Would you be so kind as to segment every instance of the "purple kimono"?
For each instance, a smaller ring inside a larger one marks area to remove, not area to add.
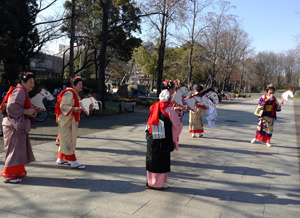
[[[12,93],[7,102],[6,115],[2,121],[4,142],[5,152],[6,152],[5,167],[9,167],[18,165],[25,164],[35,161],[35,158],[33,154],[29,138],[29,132],[31,129],[30,124],[30,120],[24,116],[24,107],[26,98],[26,94],[23,90],[19,88],[15,88]],[[18,84],[18,86],[21,86],[25,89],[22,85]]]
[[[281,111],[281,107],[279,107],[279,104],[274,96],[272,100],[266,101],[266,95],[263,95],[260,99],[258,103],[261,108],[264,108],[264,112],[262,116],[263,117],[259,117],[257,129],[255,137],[257,139],[264,142],[269,143],[272,136],[274,122],[274,118],[276,121],[276,111]]]

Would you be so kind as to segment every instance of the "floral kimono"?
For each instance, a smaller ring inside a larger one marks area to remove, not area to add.
[[[60,141],[60,145],[58,151],[58,159],[64,159],[70,161],[76,161],[75,152],[76,143],[78,134],[78,125],[80,117],[80,112],[73,112],[72,109],[74,107],[78,107],[80,98],[76,92],[71,88],[65,89],[60,103],[60,107],[61,113],[58,117],[58,124]]]
[[[261,118],[260,116],[259,118],[256,132],[255,139],[268,143],[270,143],[270,142],[272,135],[273,130],[274,120],[276,120],[276,111],[281,111],[281,107],[279,107],[279,104],[276,98],[274,96],[271,101],[266,101],[267,97],[267,95],[263,95],[260,99],[258,103],[261,108],[264,108],[264,112]]]

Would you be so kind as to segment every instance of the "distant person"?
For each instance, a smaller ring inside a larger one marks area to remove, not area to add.
[[[273,95],[275,92],[275,88],[272,83],[269,85],[268,85],[266,90],[267,94],[263,95],[260,99],[258,103],[259,106],[264,109],[264,111],[262,117],[259,117],[256,133],[255,137],[251,140],[252,145],[257,140],[264,142],[265,142],[268,147],[271,147],[270,141],[272,136],[274,123],[274,120],[276,120],[276,112],[281,110],[282,100],[279,104],[277,100]]]
[[[58,102],[55,112],[58,117],[59,139],[60,142],[58,151],[57,164],[67,165],[71,165],[71,168],[85,169],[85,166],[79,163],[76,158],[75,153],[76,144],[78,133],[78,125],[80,118],[81,109],[79,104],[80,98],[79,93],[82,89],[82,81],[81,77],[77,76],[71,80],[71,87],[67,87],[64,91],[62,91],[58,97]]]
[[[174,109],[170,105],[171,97],[175,90],[175,86],[174,81],[168,80],[163,82],[162,87],[162,91],[159,96],[159,102],[154,103],[150,108],[150,114],[148,119],[146,132],[147,146],[146,160],[147,180],[146,188],[161,189],[168,188],[167,180],[168,172],[170,172],[170,154],[174,149],[177,150],[179,149],[178,140],[180,134],[183,127],[177,114]]]
[[[194,111],[190,110],[189,115],[189,133],[193,134],[192,135],[192,139],[193,138],[197,137],[196,136],[197,133],[199,137],[203,137],[204,135],[204,131],[203,127],[202,118],[206,109],[206,107],[205,105],[201,106],[195,103],[195,106]],[[191,97],[196,96],[202,97],[201,93],[203,92],[203,86],[199,85],[197,85],[195,89],[195,92],[191,95],[193,96]]]
[[[294,98],[294,95],[291,88],[288,88],[287,91],[286,91],[281,95],[282,101],[283,102],[284,102],[288,103],[288,97]]]
[[[29,132],[31,129],[31,122],[33,122],[33,117],[31,116],[35,113],[35,109],[32,106],[28,94],[34,87],[35,81],[33,73],[28,72],[21,74],[19,84],[15,88],[11,87],[4,99],[0,107],[4,112],[4,118],[2,123],[3,129],[5,153],[6,153],[5,163],[5,167],[3,172],[1,175],[5,183],[16,183],[21,182],[21,177],[27,176],[27,172],[24,165],[35,161],[35,159],[30,142],[29,137]]]
[[[64,79],[63,82],[62,90],[64,90],[68,87],[69,81],[71,79],[68,78],[66,79]]]

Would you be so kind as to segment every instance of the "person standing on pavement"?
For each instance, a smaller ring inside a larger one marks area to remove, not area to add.
[[[270,143],[270,142],[272,135],[274,123],[274,120],[276,120],[276,112],[281,110],[282,100],[279,104],[277,100],[273,95],[275,92],[275,88],[273,84],[271,84],[267,86],[267,94],[263,95],[260,99],[258,103],[259,107],[264,108],[264,111],[262,117],[259,117],[257,128],[255,136],[251,141],[252,144],[256,142],[257,140],[267,143],[265,144],[269,147],[273,146]]]
[[[79,103],[80,99],[79,93],[82,89],[82,77],[77,76],[71,79],[71,84],[72,88],[69,87],[62,91],[58,97],[58,101],[55,112],[58,118],[58,126],[59,132],[60,142],[58,150],[57,164],[67,165],[71,165],[71,168],[85,169],[85,166],[79,163],[76,158],[75,153],[76,144],[78,133],[78,125],[80,118],[81,109]]]
[[[192,138],[196,138],[196,134],[198,134],[199,137],[203,137],[204,135],[204,131],[203,127],[202,118],[206,109],[206,107],[205,105],[201,106],[195,103],[195,106],[194,111],[190,110],[189,115],[189,133],[193,134],[192,135]],[[198,85],[197,85],[194,92],[191,97],[193,96],[197,96],[202,97],[203,87],[204,86]]]
[[[31,116],[35,113],[35,109],[32,106],[29,98],[28,93],[33,89],[35,81],[33,73],[29,72],[23,74],[22,72],[19,84],[15,87],[11,87],[4,99],[0,107],[4,112],[4,118],[2,123],[3,131],[4,144],[6,156],[5,161],[5,166],[4,170],[1,175],[5,183],[16,183],[21,182],[20,178],[26,176],[27,172],[24,165],[35,161],[35,159],[30,142],[29,137],[29,132],[31,129],[31,122],[33,122],[33,117]]]
[[[175,111],[170,105],[171,96],[175,91],[175,86],[174,82],[170,80],[165,80],[162,85],[162,91],[159,96],[159,102],[154,103],[150,108],[150,113],[149,118],[147,123],[146,134],[147,143],[146,164],[147,176],[146,181],[147,179],[146,188],[160,189],[164,188],[168,188],[167,179],[168,172],[170,172],[170,154],[174,149],[177,150],[179,149],[178,140],[179,140],[179,136],[183,127],[179,117]]]

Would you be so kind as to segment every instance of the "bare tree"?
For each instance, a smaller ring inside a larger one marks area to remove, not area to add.
[[[223,68],[222,64],[223,60],[221,59],[220,52],[221,54],[220,48],[222,41],[224,38],[226,33],[226,29],[230,24],[230,22],[235,21],[235,16],[226,14],[231,7],[230,2],[222,2],[220,6],[220,13],[211,12],[207,14],[206,19],[207,24],[209,27],[201,34],[199,39],[201,44],[203,45],[206,50],[205,60],[206,60],[205,66],[206,66],[208,72],[209,72],[212,83],[215,83],[216,76]]]
[[[286,54],[284,62],[284,68],[286,84],[287,88],[289,86],[296,87],[298,82],[296,79],[299,72],[298,71],[298,67],[297,65],[298,59],[297,55],[296,50],[290,50],[286,52]]]
[[[169,34],[169,29],[170,25],[174,24],[175,21],[178,20],[180,15],[181,15],[182,9],[185,4],[185,0],[148,0],[143,2],[143,9],[146,14],[158,14],[153,16],[149,16],[148,18],[153,27],[158,31],[160,36],[159,39],[160,40],[158,52],[157,75],[157,97],[160,93],[164,66],[164,58],[166,45],[167,41],[167,37]]]
[[[177,37],[182,39],[186,42],[184,43],[189,43],[188,69],[189,67],[188,76],[188,83],[191,81],[192,77],[193,69],[194,67],[193,58],[195,43],[196,40],[199,36],[202,31],[208,26],[204,21],[204,10],[211,6],[215,4],[215,0],[188,0],[187,2],[186,9],[182,15],[181,18],[182,18],[181,23],[186,31],[187,31],[187,36],[186,38],[184,33],[184,37]]]

